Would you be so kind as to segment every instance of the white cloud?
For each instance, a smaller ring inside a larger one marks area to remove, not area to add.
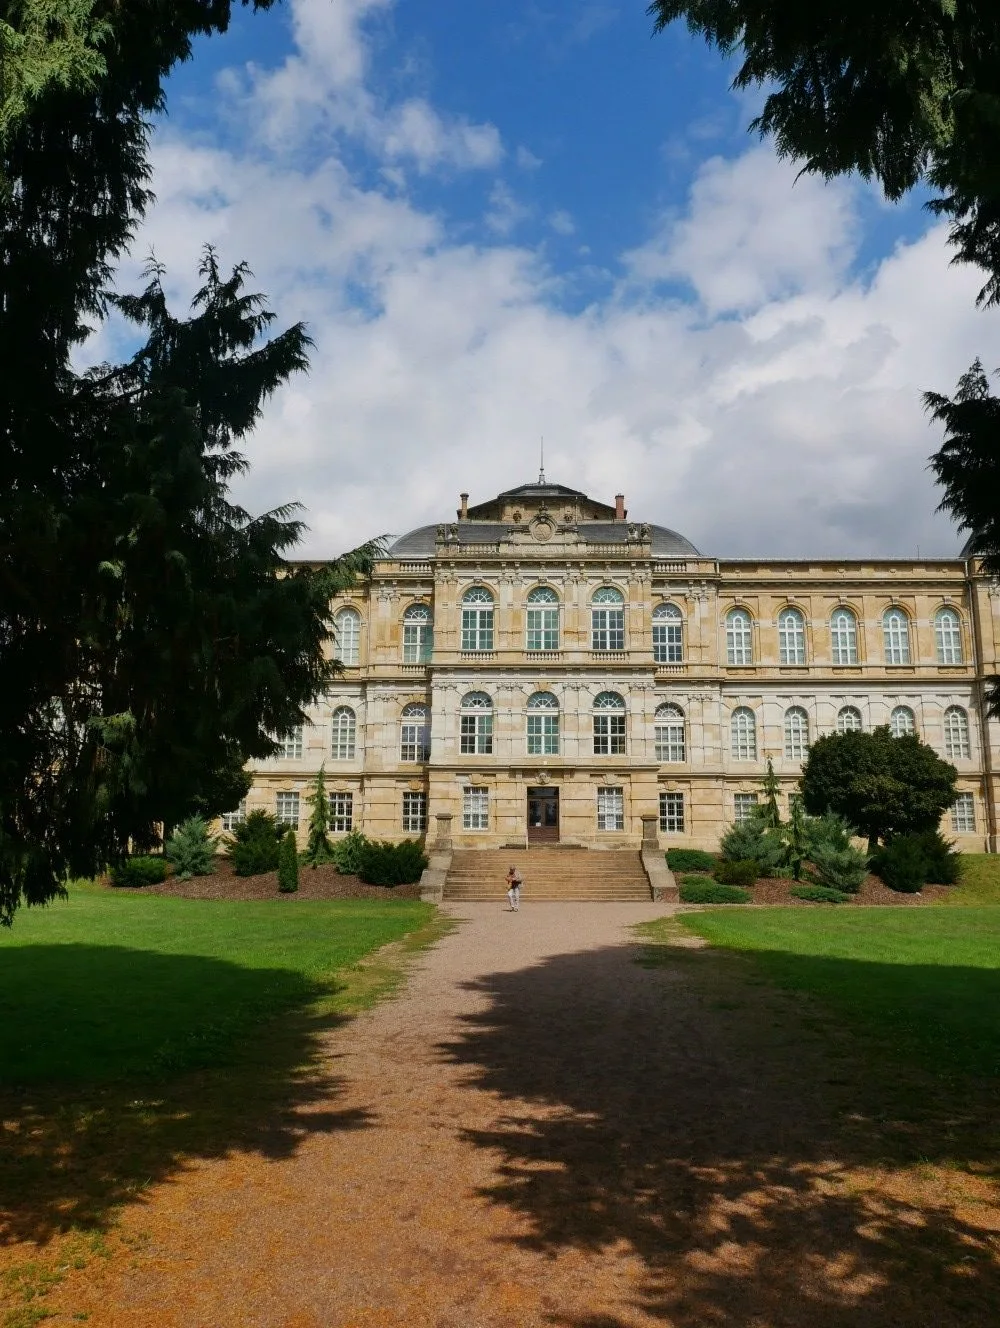
[[[575,233],[576,227],[571,215],[567,210],[557,209],[548,216],[548,223],[554,232],[561,235],[568,236]]]

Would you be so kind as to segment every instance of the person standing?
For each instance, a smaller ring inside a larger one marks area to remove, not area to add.
[[[512,864],[506,876],[507,894],[510,905],[511,911],[519,911],[520,891],[523,883],[523,879],[517,867]]]

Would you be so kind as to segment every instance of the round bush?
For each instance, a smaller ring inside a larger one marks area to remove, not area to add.
[[[679,886],[679,895],[681,902],[696,904],[740,904],[750,902],[752,897],[749,891],[733,886],[721,884],[705,879],[695,882],[688,878],[688,882]]]
[[[666,852],[666,864],[673,872],[695,872],[700,871],[711,872],[716,864],[716,858],[710,853],[701,850],[689,849],[671,849]]]
[[[715,865],[714,872],[715,879],[720,883],[726,885],[743,887],[753,885],[759,876],[759,863],[752,860],[738,860],[736,861],[724,861]]]
[[[871,862],[872,869],[888,887],[898,892],[918,893],[927,880],[927,862],[917,836],[902,835],[895,838],[873,855]]]
[[[147,855],[130,858],[111,869],[109,875],[112,886],[123,888],[137,888],[161,883],[166,879],[168,872],[168,863],[163,857]]]

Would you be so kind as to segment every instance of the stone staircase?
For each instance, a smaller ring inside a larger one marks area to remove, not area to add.
[[[525,849],[455,851],[444,886],[444,901],[505,901],[505,875],[512,864],[517,866],[524,880],[521,902],[547,901],[649,901],[651,897],[650,883],[639,852],[620,850],[592,850],[584,848],[533,848]]]

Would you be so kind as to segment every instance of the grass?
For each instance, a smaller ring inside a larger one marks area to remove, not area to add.
[[[961,857],[962,875],[958,884],[950,888],[946,896],[937,902],[949,906],[987,906],[1000,905],[1000,854],[969,854],[963,853]]]

